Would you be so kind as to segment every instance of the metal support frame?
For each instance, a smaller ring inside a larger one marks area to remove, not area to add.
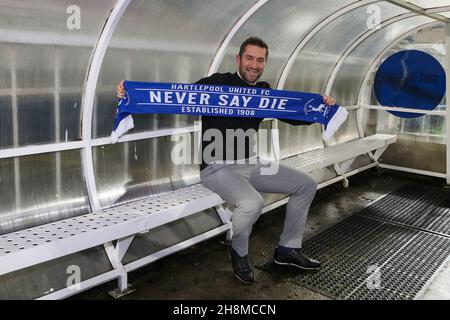
[[[222,225],[218,227],[194,237],[157,252],[130,263],[124,266],[126,272],[130,272],[139,268],[146,265],[156,261],[164,257],[189,247],[195,244],[208,239],[212,237],[216,236],[224,232],[228,231],[229,225]]]
[[[333,168],[338,176],[342,177],[343,186],[344,188],[348,188],[349,184],[349,182],[346,176],[345,175],[345,168],[349,168],[351,164],[355,159],[354,159],[349,163],[350,160],[346,161],[345,163],[337,164],[337,163],[332,165]],[[329,144],[324,141],[325,146],[329,146],[327,145]],[[322,129],[323,131],[323,126]]]
[[[215,207],[215,208],[223,224],[228,226],[227,236],[227,240],[230,241],[231,241],[233,234],[232,223],[231,219],[233,214],[228,208],[224,208],[222,204]]]
[[[384,152],[387,148],[388,147],[383,147],[385,148],[381,148],[377,150],[376,151],[373,155],[373,157],[377,163],[378,161],[378,160],[380,157]]]
[[[19,138],[18,127],[19,129],[18,120],[18,112],[17,89],[16,59],[14,50],[13,46],[10,51],[11,71],[11,95],[12,111],[13,133],[13,147],[19,145]],[[14,159],[14,178],[15,198],[15,202],[16,208],[21,208],[21,200],[20,196],[21,192],[20,169],[19,160],[16,156]]]
[[[279,132],[278,121],[274,120],[276,121],[272,121],[272,126],[270,130],[271,136],[270,135],[271,143],[271,153],[268,157],[273,161],[279,162],[281,159],[281,152],[279,138]]]
[[[356,159],[355,157],[354,159],[350,159],[343,162],[338,165],[338,166],[341,171],[341,175],[345,175],[345,172],[349,169]]]
[[[101,208],[97,192],[93,164],[92,141],[92,120],[96,87],[101,67],[108,45],[120,19],[131,1],[132,0],[118,0],[110,14],[107,20],[93,53],[85,83],[82,104],[83,108],[82,121],[82,136],[84,144],[83,155],[82,154],[84,174],[90,204],[93,211],[97,211]]]
[[[60,130],[61,130],[60,121],[61,96],[60,91],[61,87],[60,74],[60,48],[55,48],[54,51],[55,56],[54,65],[54,84],[55,88],[54,95],[54,121],[55,127],[54,138],[57,142],[61,141]],[[57,152],[55,155],[55,183],[56,189],[58,194],[61,194],[62,186],[62,180],[61,173],[62,169],[61,160],[61,153]],[[67,130],[65,134],[67,136]]]
[[[381,169],[382,168],[393,170],[400,171],[417,174],[431,176],[441,178],[446,178],[446,174],[444,173],[440,173],[422,170],[404,167],[380,163],[379,165]]]
[[[53,292],[41,297],[35,300],[58,300],[66,298],[74,295],[94,287],[112,280],[118,277],[116,269],[111,271],[107,272],[94,277],[84,281],[80,283],[75,287],[69,287]]]
[[[446,112],[445,111],[425,110],[408,108],[398,107],[392,107],[376,105],[360,104],[359,108],[362,109],[382,110],[385,111],[394,111],[401,112],[416,113],[428,115],[445,116],[446,116]]]
[[[413,12],[417,14],[417,15],[421,15],[429,17],[442,22],[448,22],[449,19],[443,16],[435,14],[436,13],[441,12],[443,11],[435,11],[435,9],[425,9],[413,4],[407,2],[403,0],[384,0],[386,1]]]
[[[103,245],[106,252],[109,260],[114,269],[117,270],[118,276],[118,288],[110,292],[113,297],[117,298],[132,292],[134,290],[129,290],[128,279],[128,275],[123,266],[122,260],[130,246],[135,236],[133,235],[128,237],[120,239],[117,242],[115,247],[112,242],[108,242]]]
[[[30,145],[21,147],[0,149],[0,159],[49,153],[57,152],[80,149],[84,149],[84,145],[83,141],[72,141],[70,142],[52,143],[48,144]],[[193,125],[179,128],[169,129],[162,129],[129,134],[120,137],[118,143],[148,139],[187,133],[197,132],[201,130],[199,125]],[[102,138],[96,138],[91,140],[91,146],[94,147],[107,145],[111,145],[110,137],[106,137]]]
[[[64,288],[60,290],[50,293],[37,299],[38,300],[54,300],[66,298],[96,286],[114,279],[118,279],[119,283],[119,288],[108,293],[115,298],[119,298],[135,290],[126,285],[128,273],[134,270],[174,253],[227,231],[229,227],[228,225],[223,225],[194,237],[145,257],[125,265],[120,262],[119,269],[114,266],[119,257],[121,261],[127,249],[128,242],[131,237],[123,239],[123,243],[122,247],[114,247],[111,242],[104,245],[105,249],[114,269],[89,279],[83,281],[76,286]]]
[[[446,122],[446,179],[446,183],[450,185],[450,107],[449,98],[448,96],[450,92],[450,23],[446,23],[446,59],[447,63],[445,67],[446,69],[446,115],[447,113]]]

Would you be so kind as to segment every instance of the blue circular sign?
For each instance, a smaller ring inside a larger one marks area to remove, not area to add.
[[[442,100],[445,94],[446,85],[445,72],[440,63],[434,57],[427,53],[416,50],[405,50],[393,54],[382,63],[375,76],[374,87],[375,94],[379,103],[384,106],[391,106],[427,110],[433,110]],[[387,111],[396,116],[406,118],[412,118],[421,116],[424,114],[392,111]]]

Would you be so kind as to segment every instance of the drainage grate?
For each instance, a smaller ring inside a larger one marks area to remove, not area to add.
[[[333,226],[305,243],[303,249],[307,255],[318,259],[323,263],[323,267],[318,273],[308,274],[301,274],[289,280],[330,297],[338,299],[414,299],[450,254],[450,204],[448,191],[433,187],[410,184],[390,194],[353,216]]]
[[[389,194],[385,197],[364,209],[357,214],[390,222],[393,222],[427,231],[438,233],[443,235],[450,236],[450,190],[434,187],[420,185],[416,183],[411,183]]]

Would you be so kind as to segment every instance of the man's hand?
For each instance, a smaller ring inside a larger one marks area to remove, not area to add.
[[[325,103],[327,105],[332,105],[336,104],[336,100],[335,99],[331,97],[326,95],[322,95],[323,99],[323,103]]]
[[[121,98],[125,97],[125,90],[123,85],[124,81],[125,80],[121,80],[117,87],[116,95],[117,93],[117,98],[121,99]]]

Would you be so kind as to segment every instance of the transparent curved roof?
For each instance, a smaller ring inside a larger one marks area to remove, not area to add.
[[[272,0],[263,5],[240,29],[231,42],[221,65],[219,71],[223,72],[227,70],[235,70],[235,56],[239,50],[240,43],[248,37],[252,35],[259,36],[267,42],[270,48],[269,59],[264,73],[263,78],[275,87],[284,65],[301,39],[306,36],[309,30],[333,13],[355,1],[344,0],[322,1],[296,0]]]
[[[422,8],[427,9],[435,8],[445,6],[450,6],[450,1],[448,0],[406,0],[406,2],[416,5]]]
[[[368,27],[367,12],[372,6],[377,6],[380,11],[381,23],[391,18],[409,11],[389,3],[380,2],[376,2],[352,10],[344,14],[327,25],[316,34],[306,45],[297,56],[293,67],[290,72],[285,85],[285,89],[312,92],[325,92],[326,85],[332,71],[342,54],[361,36],[370,31]]]
[[[362,42],[346,59],[335,80],[330,94],[338,99],[342,105],[352,105],[356,104],[360,88],[364,77],[367,72],[370,65],[380,52],[386,47],[403,36],[409,31],[419,26],[435,21],[431,18],[419,16],[402,20],[394,23],[376,32],[371,36]]]

